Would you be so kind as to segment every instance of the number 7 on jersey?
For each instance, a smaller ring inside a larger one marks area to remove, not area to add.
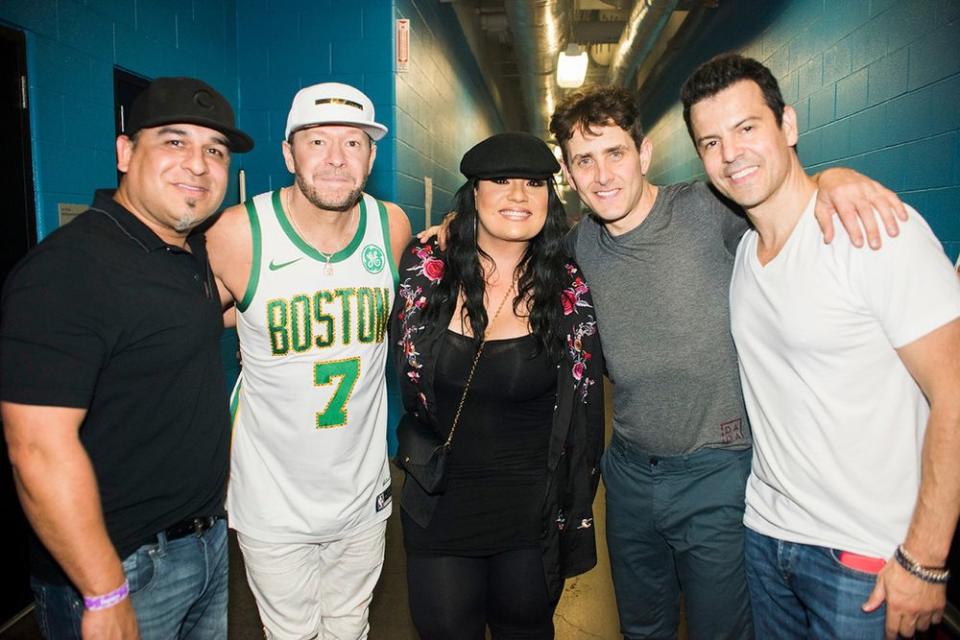
[[[343,426],[347,424],[348,417],[347,406],[360,373],[360,357],[355,357],[342,360],[316,362],[314,368],[314,387],[336,384],[336,388],[323,410],[316,413],[316,429],[323,429]]]

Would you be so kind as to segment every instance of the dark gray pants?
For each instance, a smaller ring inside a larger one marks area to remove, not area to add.
[[[689,455],[661,457],[640,450],[615,435],[601,462],[606,492],[606,534],[622,632],[628,640],[643,638],[670,640],[677,638],[680,592],[684,593],[689,639],[748,639],[753,637],[750,603],[744,568],[744,493],[751,462],[751,450],[735,451],[704,449]]]

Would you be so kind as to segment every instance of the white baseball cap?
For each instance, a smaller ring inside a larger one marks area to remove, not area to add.
[[[375,121],[375,111],[371,100],[363,93],[354,87],[339,83],[330,82],[318,84],[303,88],[295,96],[287,120],[285,136],[288,140],[291,133],[304,128],[317,125],[342,125],[355,126],[362,129],[375,141],[379,140],[387,134],[387,127]]]

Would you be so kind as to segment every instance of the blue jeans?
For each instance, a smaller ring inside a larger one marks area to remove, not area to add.
[[[130,587],[130,598],[135,611],[142,640],[165,640],[174,638],[198,640],[222,639],[227,637],[228,569],[226,520],[221,520],[201,536],[189,535],[170,541],[161,532],[155,542],[140,547],[123,561],[123,568]],[[35,613],[42,635],[50,640],[80,640],[81,620],[84,609],[81,596],[72,585],[54,585],[30,578],[36,605]]]
[[[746,567],[754,614],[754,622],[758,638],[796,639],[819,638],[841,638],[845,640],[870,640],[884,638],[885,605],[868,614],[860,610],[875,585],[876,576],[847,567],[838,561],[839,550],[788,542],[766,536],[748,529],[746,536]]]
[[[688,631],[691,640],[710,639],[748,640],[753,637],[751,613],[743,562],[743,519],[745,486],[751,463],[751,451],[701,450],[691,454],[663,457],[644,452],[615,435],[601,462],[606,491],[606,534],[621,630],[625,638],[676,639],[679,621],[680,593],[684,593]]]

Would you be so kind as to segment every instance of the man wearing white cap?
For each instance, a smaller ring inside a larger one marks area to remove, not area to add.
[[[369,601],[383,565],[385,523],[392,506],[386,447],[387,406],[384,371],[387,354],[386,329],[397,280],[396,262],[410,238],[410,223],[401,209],[362,192],[376,157],[376,143],[388,130],[376,121],[370,98],[351,86],[327,82],[301,89],[292,102],[282,149],[287,168],[295,177],[294,184],[228,209],[208,233],[209,251],[225,307],[236,305],[243,371],[232,400],[234,430],[227,506],[230,526],[237,530],[248,576],[268,638],[366,638]]]

